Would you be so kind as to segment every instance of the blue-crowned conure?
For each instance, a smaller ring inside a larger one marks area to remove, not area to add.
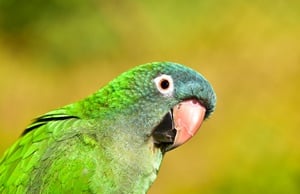
[[[49,112],[37,118],[24,131],[21,136],[5,153],[0,162],[0,193],[93,193],[146,193],[156,177],[162,160],[165,153],[181,145],[190,139],[197,131],[203,122],[215,109],[216,97],[211,85],[202,75],[191,69],[182,65],[170,62],[153,62],[136,67],[122,74],[93,94],[79,101]]]

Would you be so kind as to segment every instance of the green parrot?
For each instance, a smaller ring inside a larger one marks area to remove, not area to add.
[[[37,118],[32,124],[28,126],[15,144],[6,151],[0,162],[0,193],[140,193],[146,193],[157,176],[164,154],[189,140],[197,131],[203,121],[215,110],[216,96],[210,84],[202,75],[191,69],[182,65],[170,62],[154,62],[138,66],[124,73],[93,94],[84,99],[49,112]]]

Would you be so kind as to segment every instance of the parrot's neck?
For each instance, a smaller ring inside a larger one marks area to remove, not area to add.
[[[118,192],[125,193],[146,193],[156,177],[163,157],[163,154],[159,148],[155,147],[151,136],[145,137],[137,131],[145,131],[141,125],[133,125],[127,120],[123,118],[116,118],[116,120],[125,122],[117,122],[113,127],[106,128],[105,133],[101,132],[97,135],[102,148],[103,148],[105,160],[109,162],[108,169],[103,168],[102,164],[98,163],[101,170],[97,172],[104,174],[101,179],[101,183],[106,182],[115,185],[114,193]],[[99,158],[99,162],[103,161],[103,158]],[[108,126],[108,124],[103,123],[103,126]],[[104,175],[109,171],[109,176]]]
[[[94,179],[98,182],[101,177],[101,181],[97,184],[100,186],[107,182],[107,189],[113,185],[114,189],[106,193],[145,193],[156,178],[163,156],[162,151],[155,146],[151,135],[154,129],[159,123],[168,110],[167,104],[160,101],[151,102],[153,106],[147,106],[149,101],[153,100],[148,95],[133,103],[135,98],[130,99],[124,98],[121,100],[114,97],[114,95],[125,95],[118,90],[111,94],[109,99],[100,98],[105,92],[109,93],[110,86],[91,96],[88,105],[84,104],[88,101],[84,101],[80,104],[86,112],[82,117],[91,118],[96,122],[91,125],[96,126],[95,131],[98,141],[101,154],[104,158],[99,158],[99,165],[95,172],[100,178]],[[89,107],[98,107],[99,111],[97,114]],[[104,160],[108,162],[107,167],[101,165]],[[106,101],[111,103],[106,106]],[[129,92],[127,90],[122,92]],[[94,98],[98,100],[93,101]],[[161,107],[159,108],[152,108],[154,107]]]
[[[147,191],[156,178],[162,159],[163,155],[160,149],[154,147],[152,143],[141,145],[137,147],[130,145],[130,139],[128,139],[127,143],[121,145],[121,144],[116,143],[114,147],[116,150],[110,154],[112,158],[115,165],[115,172],[118,176],[117,180],[119,188],[118,190],[127,193],[143,193]]]

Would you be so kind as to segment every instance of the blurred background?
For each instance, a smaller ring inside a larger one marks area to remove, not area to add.
[[[299,101],[300,87],[300,1],[264,0],[266,1],[248,0],[159,1],[135,0],[113,1],[89,0],[85,1],[75,0],[64,1],[54,0],[42,1],[0,0],[0,153],[2,154],[19,136],[32,119],[50,110],[78,100],[94,92],[121,73],[137,65],[154,61],[172,61],[181,63],[191,67],[202,73],[213,85],[218,97],[217,109],[211,118],[204,124],[199,132],[190,142],[166,155],[157,180],[151,188],[149,194],[197,193],[210,194],[284,194],[300,194],[300,136]]]

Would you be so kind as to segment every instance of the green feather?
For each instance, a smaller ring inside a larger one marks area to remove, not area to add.
[[[167,62],[156,62],[139,66],[122,74],[97,92],[82,100],[45,114],[35,120],[24,132],[17,142],[7,150],[0,162],[0,193],[145,193],[155,179],[161,163],[164,153],[160,148],[156,147],[151,136],[153,129],[159,124],[166,113],[175,105],[185,99],[194,97],[200,100],[206,107],[206,118],[214,111],[216,98],[213,89],[203,76],[191,69],[178,64]],[[172,75],[175,89],[172,97],[163,97],[156,88],[153,79],[162,74]]]

